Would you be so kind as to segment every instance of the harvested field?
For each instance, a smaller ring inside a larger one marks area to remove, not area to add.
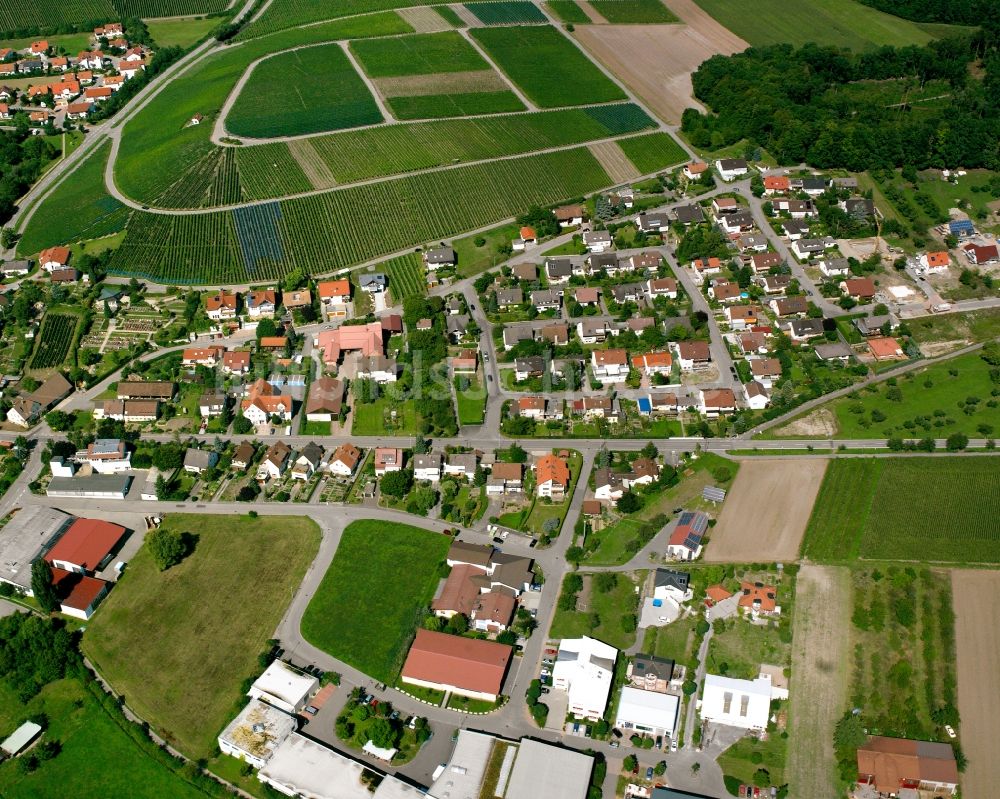
[[[640,173],[628,158],[616,142],[611,141],[589,145],[589,149],[605,170],[614,183],[624,183],[639,177]]]
[[[309,139],[293,139],[287,143],[291,154],[315,189],[328,189],[337,185],[337,181]]]
[[[778,437],[833,437],[838,431],[837,419],[829,408],[820,408],[802,417],[796,419],[772,432]]]
[[[448,24],[430,5],[425,7],[407,8],[399,9],[398,15],[411,25],[416,33],[431,33],[451,29]]]
[[[381,94],[386,97],[423,96],[492,92],[508,90],[510,86],[494,69],[476,71],[404,76],[377,79],[373,81]]]
[[[845,568],[807,565],[801,568],[797,577],[792,654],[792,697],[789,709],[789,738],[786,775],[793,796],[822,798],[835,796],[836,764],[831,744],[835,724],[846,705],[851,601],[850,572]]]
[[[706,550],[706,560],[712,562],[793,561],[797,559],[802,538],[826,469],[827,461],[823,459],[802,459],[790,460],[759,458],[743,461],[738,476],[723,505],[723,509]]]
[[[992,796],[1000,777],[1000,760],[996,755],[996,743],[1000,738],[1000,671],[996,668],[1000,658],[1000,629],[996,622],[1000,612],[1000,571],[956,570],[952,572],[953,605],[955,613],[959,710],[961,718],[961,743],[969,763],[962,777],[962,794],[971,799]]]
[[[715,21],[691,0],[669,0],[666,5],[684,23],[669,25],[595,25],[578,27],[574,34],[579,42],[641,98],[665,121],[678,124],[686,107],[702,108],[692,95],[691,74],[703,61],[716,54],[731,54],[747,49],[747,43]]]

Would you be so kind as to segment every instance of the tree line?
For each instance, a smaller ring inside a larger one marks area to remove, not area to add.
[[[821,168],[841,167],[856,171],[912,165],[917,168],[976,167],[1000,169],[1000,30],[980,30],[972,35],[933,42],[923,47],[884,47],[862,54],[809,43],[795,50],[790,44],[750,49],[732,56],[714,56],[703,63],[693,76],[694,93],[711,111],[703,114],[691,108],[684,112],[682,129],[695,146],[715,149],[746,140],[748,149],[764,147],[781,163],[806,163]],[[923,103],[920,94],[932,80],[942,87]],[[893,88],[899,88],[897,97],[887,100]]]

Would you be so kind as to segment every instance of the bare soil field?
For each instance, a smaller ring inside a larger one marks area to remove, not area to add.
[[[774,431],[774,435],[780,437],[812,437],[819,436],[830,437],[835,435],[838,431],[838,422],[832,411],[827,408],[820,408],[798,419],[794,420]]]
[[[996,624],[1000,615],[1000,571],[954,570],[952,574],[953,605],[955,613],[959,712],[961,717],[961,744],[969,763],[962,777],[962,795],[970,799],[986,799],[995,795],[996,786],[1000,783],[1000,760],[995,749],[1000,736],[1000,672],[997,665],[1000,661],[1000,627]]]
[[[373,81],[382,95],[387,97],[420,96],[500,91],[507,90],[509,86],[499,74],[491,69],[475,71],[404,76],[377,79]]]
[[[793,561],[797,559],[802,538],[826,469],[827,461],[823,459],[771,459],[758,457],[742,461],[736,481],[728,494],[706,550],[705,560],[711,562]]]
[[[451,29],[449,24],[431,7],[426,6],[417,8],[400,8],[397,13],[408,23],[413,27],[416,33],[431,33]]]
[[[594,25],[576,27],[574,34],[587,51],[606,66],[664,120],[672,124],[679,124],[684,109],[689,107],[703,108],[692,95],[691,75],[703,61],[716,54],[729,54],[740,52],[750,45],[722,26],[690,0],[667,0],[666,5],[685,24],[653,25]]]
[[[852,610],[850,572],[844,567],[825,567],[806,565],[801,568],[797,577],[793,631],[791,700],[789,708],[789,744],[786,773],[792,796],[824,799],[836,797],[836,766],[832,743],[835,723],[845,709],[847,698],[849,631]]]
[[[625,154],[616,142],[603,142],[589,145],[588,149],[600,163],[614,183],[624,183],[632,180],[640,176],[639,172]]]

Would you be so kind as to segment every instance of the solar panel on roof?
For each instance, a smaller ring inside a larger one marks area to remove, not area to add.
[[[702,496],[703,498],[709,501],[720,502],[724,500],[727,492],[722,488],[711,486],[707,486],[703,489]]]

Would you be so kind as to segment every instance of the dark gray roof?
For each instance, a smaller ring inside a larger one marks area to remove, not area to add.
[[[677,220],[683,223],[692,223],[704,221],[704,214],[701,208],[696,205],[679,206],[674,211],[674,215]]]
[[[690,578],[689,573],[668,569],[657,568],[655,572],[655,587],[674,587],[683,592],[688,590]]]

